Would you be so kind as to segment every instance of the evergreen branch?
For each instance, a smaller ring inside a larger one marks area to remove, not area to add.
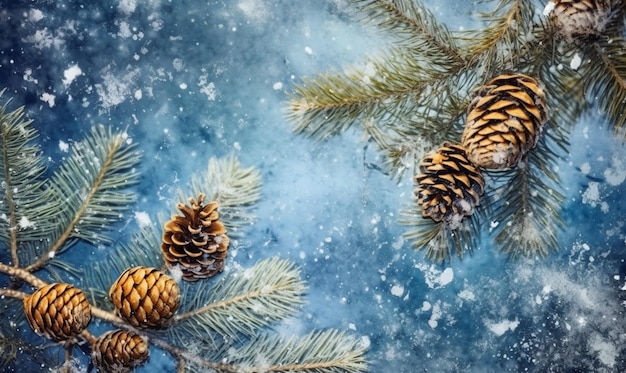
[[[441,263],[449,261],[453,253],[460,258],[464,256],[466,252],[471,254],[478,245],[480,231],[479,218],[476,216],[481,214],[477,209],[471,217],[466,217],[459,222],[452,223],[436,222],[429,218],[424,218],[418,205],[414,205],[401,211],[400,223],[412,227],[404,235],[411,243],[415,250],[425,250],[425,256],[429,259]]]
[[[233,272],[219,280],[217,284],[211,286],[206,282],[194,283],[195,294],[191,297],[185,292],[190,290],[186,283],[183,290],[184,307],[175,318],[178,323],[175,331],[188,335],[197,335],[200,328],[203,335],[217,334],[234,338],[241,334],[252,336],[257,329],[293,314],[303,302],[302,297],[306,290],[306,284],[299,278],[300,272],[288,261],[273,258],[261,261],[249,269]]]
[[[59,228],[55,234],[55,238],[48,251],[27,267],[30,272],[42,266],[72,239],[81,239],[97,245],[109,242],[110,238],[101,231],[110,224],[116,221],[134,200],[134,194],[119,190],[137,183],[138,173],[134,168],[139,160],[139,154],[133,150],[134,146],[125,144],[125,136],[121,133],[115,134],[101,126],[92,129],[90,136],[73,147],[72,154],[55,174],[52,181],[56,199],[52,202],[60,210],[57,215]]]
[[[241,367],[239,371],[264,372],[302,372],[331,373],[340,372],[351,373],[362,372],[367,369],[365,354],[366,348],[361,341],[336,330],[314,332],[299,338],[294,338],[284,341],[279,337],[264,335],[253,340],[245,346],[230,353],[230,364]]]
[[[583,81],[586,88],[585,91],[588,97],[593,97],[600,110],[605,113],[616,131],[622,128],[626,123],[626,41],[622,38],[617,38],[613,39],[603,39],[585,48],[584,55],[589,62],[583,68]]]
[[[428,9],[418,0],[351,0],[357,12],[362,23],[370,24],[385,35],[393,36],[401,45],[401,49],[414,49],[415,55],[419,55],[431,62],[431,64],[445,70],[452,66],[465,64],[454,39],[445,25],[439,23]],[[395,40],[394,44],[399,43]]]
[[[480,64],[485,70],[485,75],[488,77],[504,70],[511,69],[519,62],[520,54],[515,52],[520,50],[525,43],[532,39],[533,35],[532,29],[534,13],[534,7],[531,0],[500,0],[495,10],[488,13],[482,14],[482,18],[488,23],[486,28],[481,30],[472,30],[461,34],[460,38],[465,41],[466,49],[466,59],[474,64]]]
[[[236,236],[238,231],[243,225],[252,223],[256,218],[251,211],[255,203],[259,200],[261,192],[261,175],[255,167],[242,168],[235,157],[231,157],[220,159],[213,158],[209,160],[207,169],[204,173],[192,175],[190,195],[185,196],[181,195],[181,199],[185,200],[191,196],[196,196],[200,193],[204,193],[209,201],[215,200],[219,204],[218,208],[220,219],[227,229],[229,236]]]
[[[24,119],[24,108],[20,107],[12,111],[8,112],[9,98],[0,107],[0,162],[2,169],[0,176],[2,187],[2,194],[0,206],[0,214],[3,218],[0,222],[0,239],[8,244],[13,265],[17,267],[20,263],[18,252],[20,242],[31,241],[39,241],[46,238],[51,225],[49,217],[52,211],[48,204],[49,196],[44,187],[45,183],[42,176],[45,171],[40,148],[33,143],[37,136],[37,131],[31,127],[32,121]],[[0,99],[6,91],[1,90]]]
[[[543,135],[538,145],[518,167],[496,176],[497,187],[490,191],[489,197],[494,207],[492,226],[497,224],[495,241],[503,252],[510,254],[514,257],[522,255],[531,257],[538,256],[546,256],[549,250],[558,250],[557,234],[563,229],[563,223],[559,214],[564,201],[564,197],[557,188],[560,183],[559,175],[554,172],[559,156],[559,149],[567,148],[566,132],[550,131]]]

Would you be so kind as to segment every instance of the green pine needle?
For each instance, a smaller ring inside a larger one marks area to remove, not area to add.
[[[263,335],[251,341],[245,346],[239,349],[229,352],[225,359],[231,365],[239,367],[242,372],[250,371],[259,372],[278,372],[351,373],[364,372],[368,369],[364,356],[367,348],[362,341],[337,330],[314,331],[300,338],[292,338],[286,341],[277,336]]]
[[[223,337],[236,339],[242,335],[252,337],[258,329],[269,325],[287,317],[294,315],[303,303],[302,297],[306,291],[306,285],[300,278],[300,272],[291,262],[276,258],[259,261],[252,268],[235,270],[214,281],[206,281],[183,285],[183,302],[176,319],[179,323],[169,331],[181,340],[197,335],[205,335],[207,340],[216,340]]]

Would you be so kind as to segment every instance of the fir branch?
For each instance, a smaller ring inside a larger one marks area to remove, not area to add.
[[[473,30],[462,33],[460,37],[464,42],[465,58],[473,64],[478,64],[485,70],[484,75],[488,77],[505,70],[514,68],[519,61],[521,54],[517,52],[523,49],[523,45],[534,38],[533,29],[534,6],[531,0],[501,0],[492,12],[481,14],[482,18],[487,22],[487,26],[481,30]]]
[[[626,123],[626,41],[621,38],[603,39],[584,48],[585,64],[582,68],[583,82],[587,96],[593,99],[601,111],[606,115],[616,131],[622,128]]]
[[[216,333],[222,336],[237,338],[240,334],[251,336],[255,334],[255,330],[294,314],[303,302],[302,297],[306,290],[306,284],[299,278],[300,272],[289,261],[274,258],[261,261],[248,269],[230,273],[218,281],[214,286],[207,282],[193,283],[194,296],[189,296],[190,285],[184,284],[181,310],[175,318],[178,323],[177,327],[170,330],[175,334],[190,335],[205,335],[209,338]]]
[[[411,227],[411,229],[404,234],[405,238],[410,241],[414,249],[419,250],[424,250],[426,258],[441,263],[448,261],[455,255],[461,258],[467,253],[471,254],[476,247],[477,249],[480,236],[480,227],[479,223],[482,213],[480,208],[475,211],[473,215],[464,218],[459,222],[450,223],[442,222],[434,222],[432,219],[423,217],[419,205],[415,204],[401,211],[400,219],[400,223]]]
[[[73,147],[72,154],[55,174],[52,180],[55,198],[50,202],[60,210],[56,215],[58,228],[54,235],[54,240],[45,253],[27,267],[30,272],[41,267],[58,252],[67,247],[68,240],[81,239],[96,245],[108,243],[110,239],[105,233],[107,226],[119,220],[120,216],[134,201],[134,194],[120,190],[137,183],[138,173],[135,167],[139,160],[139,156],[132,145],[127,145],[123,133],[113,133],[101,126],[92,129],[90,136]]]
[[[296,372],[337,373],[341,372],[348,373],[364,372],[367,368],[365,357],[366,346],[359,340],[336,330],[318,331],[306,335],[300,338],[292,338],[286,341],[276,336],[263,335],[251,341],[245,346],[230,353],[226,358],[230,364],[240,367],[238,371],[255,372]]]
[[[492,216],[492,225],[498,224],[495,230],[495,241],[500,249],[514,257],[522,255],[530,257],[547,255],[549,251],[558,249],[558,233],[563,229],[563,223],[559,214],[564,201],[564,196],[559,190],[560,180],[559,176],[555,171],[561,149],[567,148],[566,133],[559,131],[550,131],[543,136],[538,145],[518,167],[505,173],[499,173],[496,177],[496,187],[489,191],[488,195],[494,210]]]
[[[33,121],[24,119],[24,108],[20,107],[12,111],[8,111],[9,99],[0,106],[0,162],[2,169],[0,176],[0,181],[2,185],[2,193],[0,207],[0,215],[6,218],[0,220],[0,239],[9,245],[12,263],[16,267],[20,265],[20,259],[18,251],[21,242],[30,241],[37,242],[46,238],[52,223],[49,217],[53,210],[48,204],[49,194],[44,187],[45,182],[42,176],[45,171],[40,148],[34,142],[37,136],[36,130],[31,125]],[[0,95],[1,100],[5,90],[1,90]]]
[[[464,62],[454,39],[445,25],[438,23],[430,11],[418,0],[351,0],[357,12],[357,17],[361,22],[372,26],[384,35],[393,36],[395,44],[400,44],[399,49],[413,49],[414,54],[420,56],[444,71],[454,66],[463,65]]]
[[[184,195],[180,194],[181,200],[187,200],[190,196],[194,197],[203,192],[207,197],[207,201],[217,200],[220,219],[227,229],[229,237],[236,236],[240,228],[247,224],[251,224],[256,218],[252,211],[254,204],[259,200],[262,181],[260,174],[255,167],[242,168],[235,156],[220,159],[212,158],[208,161],[208,167],[204,173],[192,175],[190,194]]]

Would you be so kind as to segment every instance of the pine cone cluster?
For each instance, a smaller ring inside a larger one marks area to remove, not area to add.
[[[437,222],[443,221],[454,224],[460,222],[463,217],[471,215],[475,206],[479,204],[479,199],[484,190],[484,179],[480,171],[468,159],[465,153],[465,149],[459,144],[446,143],[434,152],[426,155],[419,167],[421,173],[415,176],[414,181],[418,186],[414,193],[418,203],[422,208],[422,216],[431,218]]]
[[[96,340],[92,346],[92,360],[94,364],[101,372],[114,373],[124,373],[131,372],[133,369],[142,364],[149,358],[149,345],[146,339],[135,333],[123,330],[113,330],[103,334]]]
[[[487,169],[505,169],[517,165],[522,156],[535,146],[543,126],[547,119],[546,98],[537,81],[528,76],[520,74],[504,74],[496,77],[474,91],[474,95],[467,112],[466,126],[461,141],[467,152],[468,157],[473,164],[479,167]]]
[[[217,209],[218,203],[214,201],[207,204],[203,203],[204,195],[200,194],[197,200],[190,199],[190,206],[179,203],[176,207],[182,212],[183,216],[175,215],[164,226],[164,231],[161,248],[168,268],[172,269],[177,268],[181,270],[183,279],[187,281],[195,281],[212,277],[221,272],[223,268],[229,245],[229,241],[224,225],[218,220],[219,216]]]
[[[550,20],[555,26],[558,35],[569,43],[584,41],[592,37],[598,36],[604,29],[608,21],[611,9],[610,0],[553,0],[554,7],[549,14]]]
[[[70,284],[62,283],[53,283],[40,288],[23,300],[24,311],[29,324],[36,333],[58,342],[70,340],[80,334],[87,326],[91,319],[91,308],[83,292],[79,289]]]
[[[445,222],[455,229],[463,218],[472,214],[484,190],[484,179],[479,169],[504,169],[516,166],[524,155],[535,146],[547,117],[546,97],[537,81],[530,77],[520,74],[504,74],[498,76],[473,91],[473,97],[467,111],[466,125],[461,140],[461,144],[444,143],[439,149],[425,156],[419,167],[420,173],[413,178],[417,186],[414,192],[417,202],[421,207],[423,216],[428,217],[437,222]]]
[[[159,327],[165,324],[177,311],[180,303],[180,289],[175,280],[154,268],[140,266],[127,269],[114,283],[110,288],[109,295],[119,316],[135,327],[144,328]]]

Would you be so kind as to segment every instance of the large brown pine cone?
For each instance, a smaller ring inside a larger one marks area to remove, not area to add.
[[[92,347],[92,361],[99,371],[105,373],[124,373],[131,372],[133,369],[142,364],[149,358],[149,345],[146,339],[135,333],[123,330],[112,330],[100,336],[94,343]]]
[[[553,0],[554,8],[550,11],[549,16],[551,21],[555,26],[558,35],[570,43],[575,42],[579,43],[593,37],[597,36],[603,32],[608,21],[611,9],[610,0]]]
[[[135,327],[144,328],[157,327],[161,326],[171,318],[178,309],[180,302],[180,289],[175,280],[155,268],[139,267],[128,268],[115,282],[110,288],[109,295],[115,306],[117,314]]]
[[[426,155],[419,167],[421,173],[415,176],[414,180],[417,185],[414,193],[418,204],[422,207],[422,216],[431,218],[437,222],[444,221],[448,223],[457,224],[461,221],[463,217],[471,215],[475,206],[479,204],[479,199],[484,190],[484,179],[479,169],[467,159],[464,148],[460,144],[445,143],[438,150]]]
[[[462,144],[466,149],[469,160],[476,166],[488,169],[505,169],[517,165],[522,156],[535,146],[543,126],[547,119],[547,112],[545,94],[533,78],[520,74],[504,74],[496,77],[474,91],[474,97],[468,108],[466,124],[462,137]]]
[[[31,327],[35,332],[52,340],[57,341],[63,341],[70,340],[82,332],[87,326],[91,319],[91,308],[83,292],[77,288],[70,284],[60,283],[54,283],[45,286],[37,290],[32,294],[23,300],[24,311],[27,319]]]
[[[172,269],[179,268],[182,272],[183,280],[194,281],[212,277],[221,272],[223,268],[229,245],[229,241],[224,225],[218,220],[219,216],[217,209],[218,203],[214,201],[203,205],[204,194],[199,194],[197,202],[191,197],[189,206],[179,203],[177,206],[184,216],[174,215],[171,220],[165,223],[161,248],[168,268]]]

